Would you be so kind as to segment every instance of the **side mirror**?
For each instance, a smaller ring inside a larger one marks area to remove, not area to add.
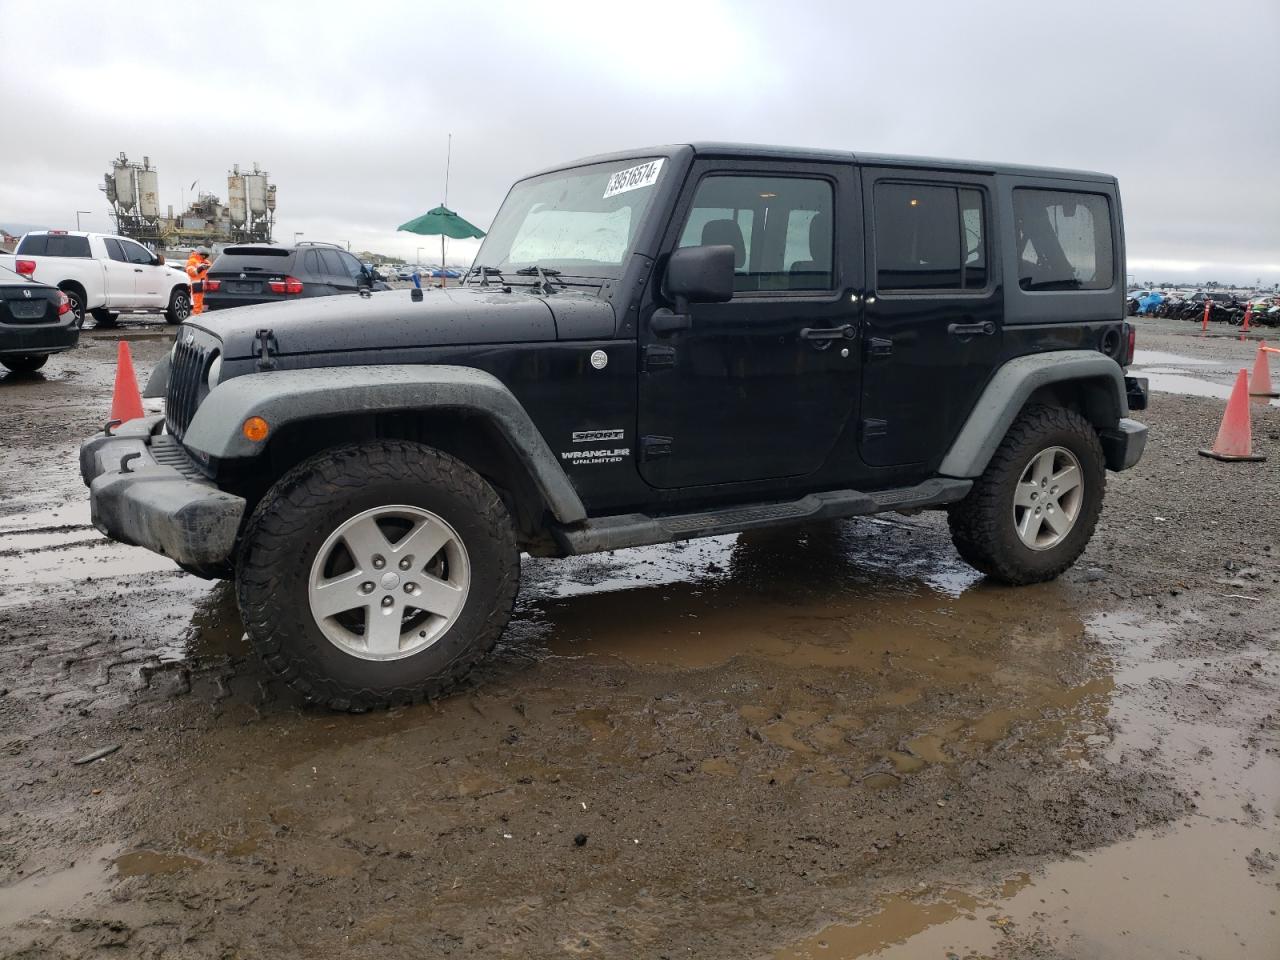
[[[160,254],[156,254],[153,259],[153,265],[157,266],[161,266],[165,264],[165,260],[164,256]]]
[[[732,245],[705,245],[678,249],[671,254],[668,261],[665,288],[675,305],[675,311],[663,307],[654,311],[650,320],[651,329],[660,336],[691,328],[692,322],[688,310],[690,302],[725,302],[733,299],[736,250]]]
[[[726,302],[733,298],[736,251],[732,245],[725,244],[680,248],[671,254],[667,268],[666,289],[677,304],[677,309],[683,311],[682,302]]]

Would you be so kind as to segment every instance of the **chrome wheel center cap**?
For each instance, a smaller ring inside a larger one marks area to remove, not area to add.
[[[399,575],[391,571],[384,572],[380,579],[380,585],[385,590],[394,590],[400,585],[400,579]]]

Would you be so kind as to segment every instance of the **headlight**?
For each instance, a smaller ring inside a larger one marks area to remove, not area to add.
[[[220,375],[222,363],[222,356],[216,355],[209,368],[207,378],[207,384],[210,390],[217,386]]]

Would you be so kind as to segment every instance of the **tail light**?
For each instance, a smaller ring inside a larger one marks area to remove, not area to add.
[[[221,282],[220,280],[209,280],[207,279],[203,281],[204,286],[203,287],[204,292],[217,292],[220,290]]]
[[[32,260],[18,259],[15,265],[16,272],[23,276],[32,277],[36,269],[36,261]]]
[[[1136,327],[1132,324],[1126,322],[1124,325],[1125,329],[1125,344],[1123,356],[1121,360],[1121,366],[1126,367],[1132,364],[1134,358],[1136,346]]]
[[[268,285],[271,292],[289,294],[301,294],[303,290],[303,282],[291,276],[288,276],[281,280],[275,280],[269,281]]]
[[[71,311],[70,299],[65,292],[59,291],[59,304],[57,314],[61,316]]]

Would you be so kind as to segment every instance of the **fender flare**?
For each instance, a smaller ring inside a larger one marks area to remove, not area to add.
[[[1014,358],[999,367],[983,391],[938,469],[941,475],[960,478],[971,478],[981,475],[1015,419],[1033,393],[1046,385],[1069,381],[1087,381],[1109,399],[1114,395],[1114,417],[1110,410],[1101,418],[1110,422],[1094,422],[1098,430],[1114,429],[1128,411],[1123,369],[1111,358],[1093,350],[1065,350],[1033,354]]]
[[[449,365],[359,365],[355,366],[273,371],[243,375],[218,384],[200,405],[183,438],[184,445],[199,454],[218,459],[254,458],[263,447],[245,438],[240,427],[249,416],[264,417],[273,432],[290,423],[357,412],[422,411],[432,409],[456,409],[484,417],[498,429],[521,458],[554,517],[561,523],[576,523],[586,518],[585,508],[556,457],[517,398],[494,375],[474,368]]]

